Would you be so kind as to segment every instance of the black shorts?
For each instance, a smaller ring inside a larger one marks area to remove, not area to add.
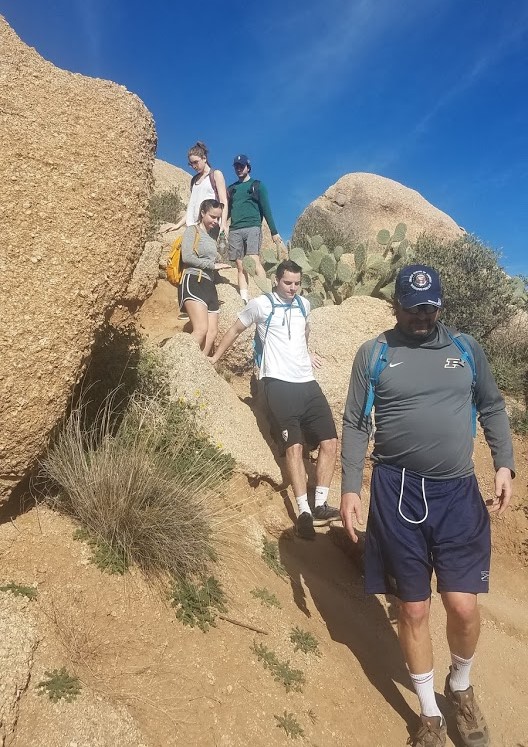
[[[178,297],[180,310],[186,301],[196,301],[205,305],[210,313],[219,313],[219,300],[215,284],[203,274],[200,276],[185,272],[178,288]]]
[[[272,434],[277,442],[287,448],[293,444],[306,443],[309,448],[316,448],[321,441],[337,438],[337,434],[331,411],[327,401],[318,383],[314,381],[299,383],[294,383],[266,377],[262,380],[265,400],[272,419]]]

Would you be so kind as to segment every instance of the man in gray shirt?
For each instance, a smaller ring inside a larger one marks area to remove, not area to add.
[[[434,695],[433,655],[429,628],[430,582],[433,569],[447,616],[447,636],[452,662],[445,684],[445,695],[455,709],[458,729],[464,744],[482,747],[490,745],[487,727],[468,679],[481,627],[476,594],[488,591],[491,547],[488,510],[502,513],[510,502],[514,471],[512,442],[503,400],[492,375],[483,350],[473,337],[452,331],[440,322],[442,292],[439,275],[431,266],[413,265],[401,269],[396,280],[395,305],[396,327],[363,344],[354,361],[343,421],[341,517],[348,534],[357,543],[353,522],[363,523],[360,494],[364,462],[372,426],[370,409],[373,404],[375,419],[371,497],[365,545],[365,587],[367,593],[391,593],[399,598],[398,629],[400,644],[420,703],[421,723],[410,743],[416,747],[444,747],[447,727]],[[495,466],[495,496],[485,506],[476,482],[472,460],[474,415],[477,411]]]

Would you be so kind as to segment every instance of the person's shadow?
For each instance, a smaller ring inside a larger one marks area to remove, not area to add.
[[[388,614],[378,599],[364,593],[362,576],[364,535],[360,533],[360,542],[356,545],[351,541],[343,528],[334,526],[326,533],[318,533],[315,541],[309,542],[293,536],[292,530],[285,530],[279,539],[280,560],[289,574],[294,601],[305,616],[310,617],[306,589],[308,589],[314,604],[325,623],[332,640],[347,646],[361,666],[367,678],[394,710],[406,723],[409,734],[414,733],[419,726],[419,717],[407,703],[395,683],[400,683],[413,692],[412,684],[402,656],[396,632],[391,623],[396,619],[395,601],[389,604]],[[449,718],[448,725],[450,735],[455,745],[459,745],[456,732]],[[438,699],[444,713],[445,698],[439,695]]]

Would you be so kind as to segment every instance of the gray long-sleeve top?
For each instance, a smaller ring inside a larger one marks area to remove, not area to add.
[[[397,327],[383,334],[388,345],[387,354],[388,364],[382,372],[375,390],[375,425],[373,462],[402,466],[427,478],[441,480],[468,476],[473,473],[472,398],[472,372],[468,363],[460,361],[461,353],[449,337],[446,326],[438,321],[435,331],[424,341],[409,340]],[[369,359],[377,338],[363,343],[354,360],[343,420],[342,451],[342,492],[360,492],[365,457],[372,426],[371,418],[365,419],[363,414],[368,386]],[[470,335],[463,335],[463,344],[470,345],[476,369],[475,401],[486,440],[490,448],[495,468],[508,467],[514,472],[513,447],[504,401],[498,389],[481,346]]]
[[[212,279],[217,253],[217,246],[215,240],[204,231],[196,226],[188,226],[185,231],[182,240],[182,260],[186,270],[196,275],[200,270],[207,271],[207,278]],[[198,239],[196,239],[196,232],[198,232]]]

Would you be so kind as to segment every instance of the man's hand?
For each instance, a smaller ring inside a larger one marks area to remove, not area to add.
[[[310,357],[312,365],[315,368],[319,368],[321,367],[323,363],[323,359],[316,353],[310,353]]]
[[[353,524],[354,518],[359,525],[363,525],[361,501],[359,494],[350,492],[342,495],[341,499],[340,512],[342,521],[345,528],[354,543],[357,543],[358,539]]]
[[[277,232],[277,234],[272,235],[272,239],[274,242],[274,243],[278,245],[283,243],[281,236]]]
[[[495,498],[490,502],[488,502],[488,511],[491,513],[497,512],[497,515],[501,515],[505,511],[509,504],[512,496],[512,478],[510,468],[501,467],[496,471],[495,478]]]

